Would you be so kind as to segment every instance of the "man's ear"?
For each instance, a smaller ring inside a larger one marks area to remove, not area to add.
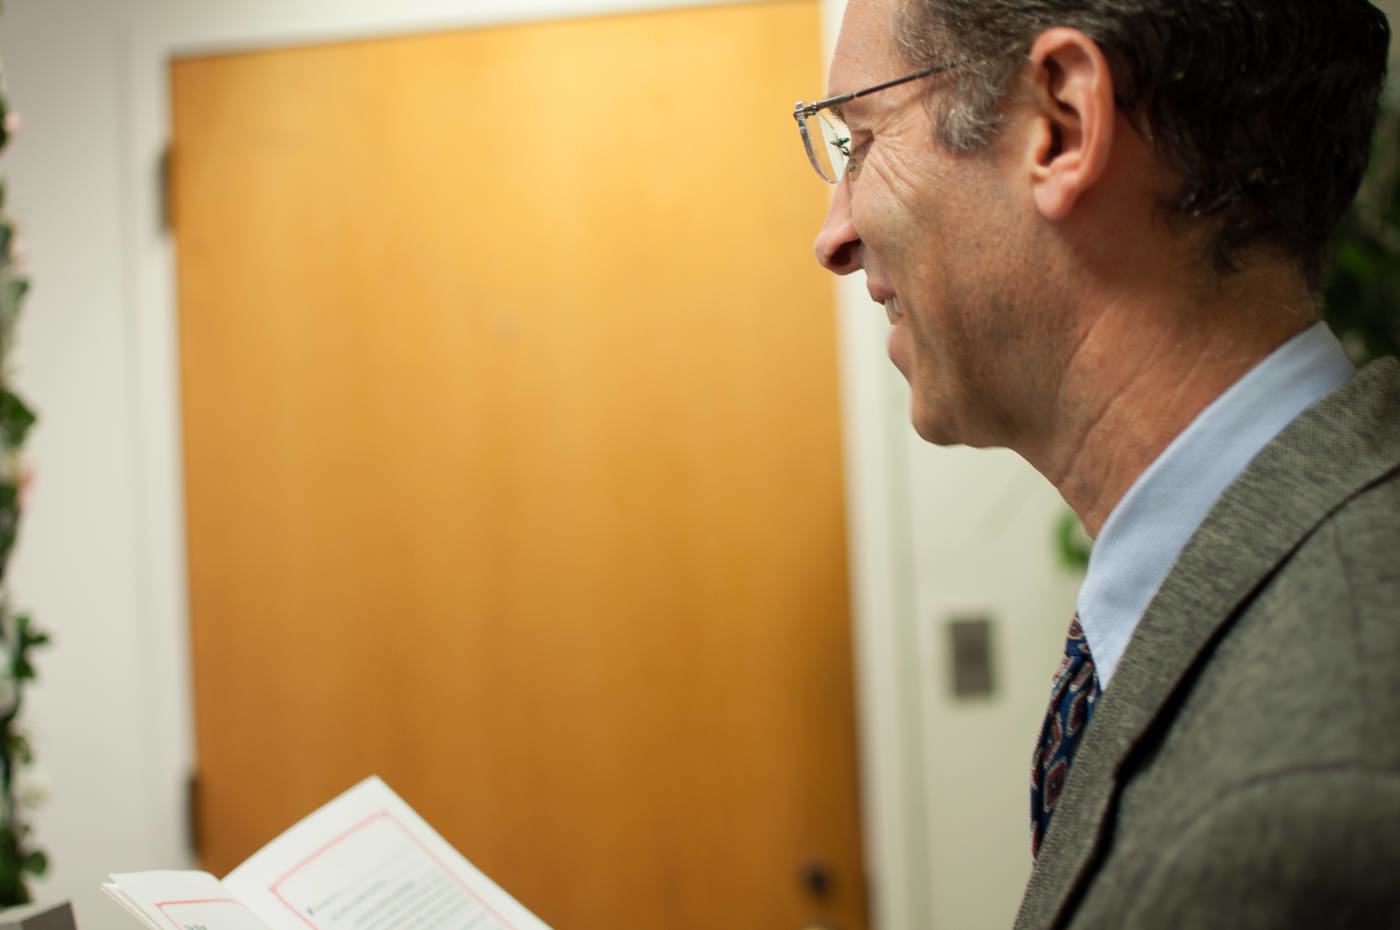
[[[1112,76],[1106,59],[1098,45],[1081,31],[1058,26],[1041,33],[1030,48],[1028,70],[1029,97],[1031,180],[1038,209],[1048,220],[1061,220],[1069,214],[1079,197],[1097,181],[1108,165],[1116,116]]]

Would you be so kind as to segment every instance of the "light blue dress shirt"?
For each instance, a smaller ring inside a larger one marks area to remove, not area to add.
[[[1136,481],[1111,512],[1094,543],[1086,576],[1078,597],[1078,612],[1102,688],[1107,688],[1135,628],[1156,591],[1213,504],[1258,452],[1291,421],[1356,372],[1340,345],[1326,325],[1319,322],[1285,343],[1228,389],[1190,423]]]

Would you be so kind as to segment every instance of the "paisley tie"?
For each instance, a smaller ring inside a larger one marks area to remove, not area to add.
[[[1063,659],[1054,677],[1049,706],[1033,759],[1031,774],[1031,841],[1033,857],[1037,856],[1080,739],[1088,724],[1101,689],[1079,619],[1077,614],[1070,626]]]

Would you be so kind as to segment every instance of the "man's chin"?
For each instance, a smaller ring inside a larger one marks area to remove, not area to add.
[[[954,430],[944,417],[939,416],[937,410],[915,399],[911,402],[910,417],[911,423],[917,435],[926,442],[940,446],[951,446],[964,444],[962,439],[956,437]]]

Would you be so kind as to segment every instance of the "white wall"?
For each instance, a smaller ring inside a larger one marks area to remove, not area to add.
[[[0,40],[11,103],[24,117],[24,127],[0,163],[10,196],[9,206],[28,248],[33,289],[21,325],[15,367],[20,388],[42,415],[30,445],[36,481],[21,530],[13,578],[14,601],[54,634],[57,644],[37,656],[41,677],[28,705],[41,769],[52,783],[52,797],[37,815],[37,836],[55,864],[38,894],[76,898],[84,917],[104,868],[134,867],[149,861],[179,861],[181,845],[171,806],[156,796],[168,779],[160,772],[162,756],[185,745],[185,732],[164,733],[151,718],[160,711],[151,685],[169,677],[169,644],[156,640],[147,621],[154,595],[147,585],[142,499],[140,413],[135,395],[134,336],[124,224],[130,196],[122,174],[124,151],[125,26],[117,4],[50,0],[7,4],[0,25]]]
[[[186,682],[170,256],[155,222],[153,170],[165,127],[164,64],[171,50],[212,49],[628,9],[691,5],[689,0],[8,0],[0,17],[0,45],[10,96],[26,123],[0,164],[29,252],[33,284],[15,361],[18,383],[43,416],[30,443],[36,478],[13,567],[13,598],[56,634],[57,643],[39,657],[42,674],[28,713],[53,796],[37,816],[37,834],[55,862],[38,894],[74,899],[83,930],[132,925],[94,890],[106,871],[185,864],[179,783],[192,755]],[[884,358],[882,316],[856,280],[838,284],[861,705],[868,858],[883,930],[1006,927],[1027,869],[1024,777],[1044,690],[1073,600],[1074,581],[1055,574],[1047,535],[1059,502],[1039,478],[1008,454],[934,450],[920,444],[906,425],[904,387]],[[987,702],[958,704],[947,697],[941,622],[950,610],[971,607],[994,615],[1001,689]],[[844,0],[821,0],[831,39]]]

